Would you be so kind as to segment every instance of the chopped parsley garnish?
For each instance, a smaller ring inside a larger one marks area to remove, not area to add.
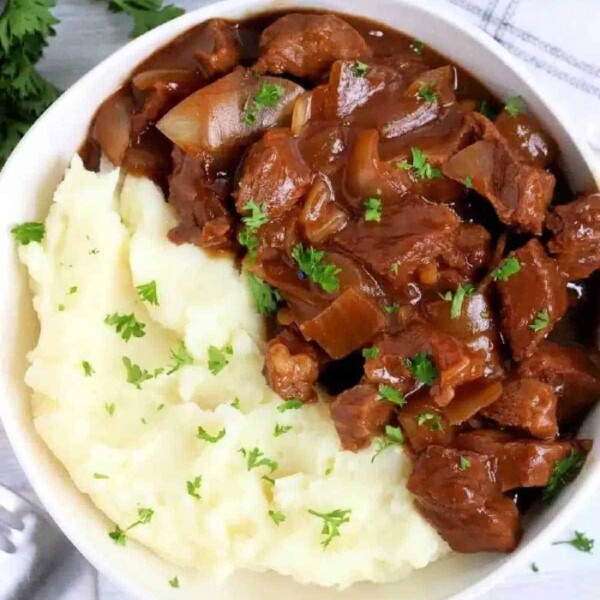
[[[17,243],[21,245],[27,245],[33,242],[41,242],[45,234],[45,227],[44,223],[36,222],[27,222],[14,226],[11,231]]]
[[[69,290],[69,295],[73,295],[78,292],[78,287],[76,286],[71,286]]]
[[[231,345],[227,345],[221,349],[220,349],[213,345],[208,347],[208,368],[213,375],[216,375],[224,369],[229,363],[227,356],[234,354]]]
[[[141,284],[135,288],[139,296],[143,301],[147,302],[152,305],[158,306],[159,304],[157,293],[157,288],[156,281],[153,280],[145,284]]]
[[[585,534],[581,532],[575,531],[575,537],[570,540],[554,542],[553,545],[569,544],[579,551],[587,553],[591,553],[594,545],[594,540],[585,536]]]
[[[179,580],[177,576],[176,576],[168,582],[171,587],[175,589],[179,589],[180,588],[180,584]]]
[[[447,292],[439,296],[444,300],[451,301],[451,308],[450,313],[451,319],[456,319],[460,317],[462,311],[462,307],[465,297],[473,295],[475,291],[475,287],[470,284],[458,285],[458,287],[455,293]]]
[[[426,352],[422,352],[411,358],[407,358],[405,363],[415,378],[419,381],[427,385],[431,386],[437,377],[439,373]]]
[[[536,573],[539,572],[539,568],[535,562],[532,562],[530,566],[531,570]]]
[[[291,427],[293,426],[276,424],[273,433],[274,437],[279,437],[284,434],[288,432],[293,428]]]
[[[145,525],[150,523],[154,514],[154,510],[150,508],[138,508],[138,520],[136,521],[124,530],[122,530],[116,525],[115,530],[109,533],[109,537],[119,545],[125,546],[127,538],[127,532],[140,525]]]
[[[543,503],[550,503],[566,485],[575,479],[583,467],[585,460],[584,456],[576,452],[572,451],[569,455],[564,458],[557,461],[554,466],[552,474],[543,492]]]
[[[88,361],[84,360],[81,363],[85,376],[85,377],[89,377],[93,375],[95,371],[92,366]]]
[[[508,99],[504,107],[504,109],[510,116],[515,117],[522,113],[526,112],[526,104],[524,100],[521,96],[515,96]]]
[[[379,349],[376,347],[372,347],[368,348],[364,348],[362,351],[362,356],[367,359],[373,359],[378,357],[379,353]]]
[[[400,267],[400,263],[399,262],[395,262],[390,266],[390,270],[392,274],[397,275]]]
[[[269,510],[268,513],[269,517],[272,519],[276,526],[277,525],[278,525],[286,520],[286,516],[282,513],[278,511]]]
[[[230,405],[234,408],[238,410],[241,410],[240,405],[240,401],[239,397],[236,396]]]
[[[311,247],[305,249],[302,244],[297,244],[292,251],[292,257],[298,265],[301,271],[316,284],[320,286],[326,292],[331,293],[339,291],[339,282],[338,275],[342,270],[333,264],[323,262],[326,252],[317,250]]]
[[[188,366],[193,364],[194,360],[193,356],[189,352],[183,340],[179,340],[175,348],[170,351],[171,357],[173,363],[167,373],[169,375],[177,371],[183,367]]]
[[[396,301],[395,303],[391,304],[384,305],[384,311],[388,314],[394,314],[398,312],[399,310],[399,305]]]
[[[147,381],[157,377],[165,370],[161,368],[155,369],[154,373],[151,373],[145,369],[143,369],[138,365],[134,364],[128,357],[125,356],[121,359],[126,370],[127,376],[127,382],[130,383],[140,390],[142,384]]]
[[[395,427],[390,425],[386,425],[385,430],[385,437],[379,438],[376,443],[376,451],[371,460],[372,464],[378,456],[385,450],[390,447],[396,445],[402,445],[404,442],[404,435],[402,429],[399,427]]]
[[[97,255],[99,253],[99,249],[97,248],[93,248],[95,249],[90,250],[88,254],[91,255]]]
[[[431,431],[444,431],[442,420],[439,414],[426,412],[418,415],[417,423],[420,427],[426,424]]]
[[[406,402],[403,394],[399,391],[390,386],[384,385],[380,385],[378,389],[380,400],[389,402],[398,406],[403,406]]]
[[[369,197],[364,201],[365,217],[364,215],[365,221],[370,222],[370,221],[379,222],[381,221],[382,211],[382,202],[380,198],[373,197]]]
[[[114,403],[105,403],[104,407],[109,416],[113,417],[116,407]]]
[[[187,481],[186,484],[187,493],[191,496],[197,500],[201,500],[201,497],[199,491],[202,484],[202,476],[197,476],[192,480]]]
[[[248,102],[244,110],[243,119],[246,124],[251,125],[255,125],[257,121],[257,117],[259,112],[266,108],[276,107],[279,101],[285,93],[285,87],[278,85],[264,82],[254,96]]]
[[[498,267],[492,271],[491,276],[493,280],[500,281],[505,281],[517,273],[521,270],[521,265],[519,261],[516,257],[508,257],[502,261]]]
[[[308,513],[323,520],[323,526],[321,533],[325,538],[321,543],[324,550],[329,546],[333,539],[340,536],[339,528],[344,524],[349,522],[352,509],[337,509],[327,513],[323,513],[310,509],[309,508]]]
[[[247,460],[247,470],[250,471],[250,470],[264,466],[269,468],[270,473],[272,473],[279,467],[277,462],[266,457],[263,452],[259,450],[260,449],[256,447],[249,451],[242,447],[239,451]]]
[[[257,204],[254,200],[249,200],[243,208],[245,210],[250,212],[250,215],[244,216],[241,221],[246,225],[247,228],[254,232],[257,230],[269,221],[268,216],[263,211],[262,207]]]
[[[549,326],[550,320],[550,316],[547,308],[544,308],[538,312],[533,321],[528,327],[535,332],[541,331],[545,329]]]
[[[414,39],[412,43],[410,45],[410,49],[414,52],[420,55],[423,53],[424,49],[424,44],[421,40],[415,39]]]
[[[278,404],[277,410],[280,412],[284,412],[288,410],[300,409],[303,405],[302,401],[298,399],[293,398],[285,401],[279,405]]]
[[[364,77],[368,69],[368,65],[358,60],[357,59],[351,69],[352,73],[355,77]]]
[[[465,187],[469,189],[472,189],[473,185],[472,177],[469,175],[465,177],[464,182]]]
[[[426,85],[420,88],[417,93],[417,97],[422,100],[427,102],[431,102],[431,103],[435,102],[439,99],[439,95],[434,91]]]
[[[209,443],[216,443],[222,439],[226,434],[226,429],[224,428],[219,431],[216,435],[210,435],[203,427],[199,426],[197,430],[196,437],[201,440],[205,441]]]
[[[145,334],[145,324],[136,320],[134,313],[128,315],[120,314],[115,312],[111,315],[107,315],[104,320],[105,324],[115,327],[117,334],[118,332],[127,343],[132,337],[142,338]]]
[[[459,462],[459,470],[463,471],[469,469],[471,466],[471,459],[465,456],[461,456]]]
[[[109,476],[104,474],[98,473],[94,473],[93,476],[94,479],[99,480],[104,480],[109,479]]]
[[[497,111],[493,108],[489,102],[483,99],[480,104],[479,111],[477,111],[490,120],[494,120],[497,115]]]
[[[58,311],[61,312],[65,311],[65,305],[63,304],[59,304],[58,307]]]
[[[439,168],[434,167],[429,163],[426,155],[417,147],[411,147],[412,160],[412,164],[407,161],[397,162],[395,167],[405,170],[410,170],[418,179],[442,179],[443,177],[442,173]]]
[[[267,315],[276,312],[278,304],[281,299],[279,292],[273,287],[256,276],[250,273],[247,273],[247,278],[250,290],[253,297],[255,307],[257,312],[262,315]]]

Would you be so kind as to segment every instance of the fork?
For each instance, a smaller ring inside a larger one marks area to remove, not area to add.
[[[44,513],[34,505],[0,484],[0,600],[92,600],[96,597],[95,590],[95,578],[92,568]]]

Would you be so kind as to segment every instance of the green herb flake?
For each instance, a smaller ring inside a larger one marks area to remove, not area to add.
[[[492,271],[491,276],[495,281],[507,281],[511,277],[516,274],[521,270],[521,265],[519,261],[516,257],[508,257],[502,261],[498,267]]]
[[[115,529],[109,533],[109,536],[117,545],[124,546],[126,545],[127,535],[126,537],[126,532],[120,529],[119,526],[115,526]]]
[[[504,109],[510,116],[515,117],[522,113],[526,112],[527,107],[524,99],[520,96],[513,96],[507,100]]]
[[[128,342],[133,337],[140,338],[145,335],[145,324],[136,320],[134,313],[128,315],[115,313],[111,315],[107,315],[104,320],[104,323],[110,326],[114,326],[117,333],[121,335],[122,339]]]
[[[242,217],[242,221],[250,231],[255,232],[268,222],[269,218],[264,212],[261,206],[260,206],[253,200],[249,200],[243,208],[246,211],[250,212],[250,215]]]
[[[293,426],[276,424],[273,433],[274,437],[279,437],[284,434],[288,432],[293,428],[291,427]]]
[[[93,476],[94,479],[99,480],[105,480],[109,479],[109,476],[104,474],[98,473],[94,473]]]
[[[157,292],[157,284],[154,280],[147,283],[136,286],[136,290],[141,300],[155,306],[159,306],[159,302]]]
[[[322,288],[325,292],[330,293],[339,291],[339,282],[338,275],[342,270],[333,264],[324,262],[325,252],[317,250],[311,247],[306,248],[301,244],[297,244],[292,251],[292,257],[295,261],[302,272],[311,280]]]
[[[214,375],[216,375],[224,369],[229,363],[227,356],[234,354],[231,345],[227,345],[221,349],[220,349],[213,345],[208,347],[208,367],[210,372]]]
[[[282,413],[288,410],[296,410],[302,408],[303,402],[298,399],[293,398],[285,401],[279,405],[278,404],[277,410]]]
[[[372,464],[380,454],[388,448],[396,445],[400,445],[404,444],[404,435],[402,429],[399,427],[395,427],[390,425],[386,425],[385,430],[385,436],[376,440],[376,451],[371,460]]]
[[[364,207],[365,211],[364,216],[365,221],[370,222],[380,222],[382,214],[382,202],[380,198],[372,197],[368,197],[364,202]]]
[[[73,295],[78,292],[78,287],[76,286],[71,286],[68,293],[69,295]]]
[[[196,437],[201,440],[214,444],[221,440],[226,434],[226,429],[224,428],[222,429],[214,436],[208,433],[203,427],[199,426],[197,430]]]
[[[384,311],[388,314],[394,314],[398,313],[399,309],[400,308],[398,303],[396,301],[395,303],[389,304],[384,305]]]
[[[85,377],[89,377],[93,375],[95,371],[92,366],[88,361],[84,360],[81,363],[81,365],[85,375]]]
[[[323,520],[323,526],[321,533],[324,538],[321,543],[324,551],[335,538],[340,536],[340,532],[339,530],[342,525],[349,522],[352,511],[351,509],[337,509],[327,513],[318,512],[309,508],[308,513]]]
[[[531,570],[535,573],[539,572],[539,568],[535,562],[532,562],[530,566]]]
[[[201,497],[199,491],[202,484],[202,476],[197,476],[192,480],[186,481],[186,487],[188,495],[189,495],[197,500],[201,500]]]
[[[154,515],[154,510],[150,508],[139,508],[137,511],[138,515],[138,519],[124,530],[121,530],[119,526],[114,527],[116,529],[109,533],[109,537],[119,545],[125,546],[127,538],[127,532],[138,526],[150,523]]]
[[[253,298],[256,311],[262,315],[267,315],[275,313],[281,297],[277,290],[256,276],[250,273],[247,273],[247,281]]]
[[[247,470],[250,471],[255,468],[258,468],[262,466],[268,467],[271,474],[279,467],[277,462],[266,457],[263,452],[259,450],[260,449],[256,447],[250,450],[243,448],[239,450],[243,457],[247,459]]]
[[[104,407],[109,416],[113,417],[116,407],[114,403],[105,403]]]
[[[412,163],[405,161],[395,163],[397,168],[410,171],[419,179],[442,179],[443,177],[442,173],[438,168],[434,167],[430,164],[426,155],[417,147],[411,147]]]
[[[280,100],[285,95],[285,88],[280,85],[264,82],[260,87],[254,97],[249,99],[244,110],[243,119],[246,124],[252,126],[256,124],[258,115],[263,109],[276,107]]]
[[[497,112],[488,101],[482,100],[479,107],[479,113],[483,115],[490,120],[494,120],[497,116]]]
[[[459,470],[464,471],[470,468],[471,466],[471,459],[465,456],[461,456],[459,460]]]
[[[390,271],[393,275],[397,275],[399,271],[400,266],[399,262],[394,262],[390,267]]]
[[[362,349],[362,356],[367,359],[374,359],[378,357],[379,353],[379,349],[376,347],[371,347],[367,348]]]
[[[239,397],[236,396],[232,402],[229,405],[238,410],[241,410],[240,405],[240,401]]]
[[[427,425],[430,430],[436,432],[443,432],[444,430],[442,420],[440,415],[434,413],[426,412],[418,415],[417,422],[419,426]]]
[[[174,578],[168,581],[168,582],[171,588],[178,589],[180,588],[180,584],[179,580],[177,576],[174,577]]]
[[[355,77],[363,77],[365,76],[368,69],[368,65],[358,60],[356,61],[355,61],[351,69],[352,73]]]
[[[421,100],[432,103],[439,100],[439,95],[429,87],[425,85],[420,88],[417,93],[417,97]]]
[[[427,385],[431,386],[437,377],[438,373],[437,370],[427,352],[421,352],[412,358],[408,358],[405,362],[407,367],[409,368],[415,379]]]
[[[469,174],[468,176],[466,176],[464,180],[464,184],[466,188],[471,189],[473,188],[473,183],[472,178]]]
[[[42,241],[45,234],[45,227],[44,223],[38,222],[27,222],[14,226],[11,230],[11,232],[18,244],[26,246],[33,242],[38,243]]]
[[[463,303],[465,298],[474,294],[475,290],[474,286],[470,284],[461,285],[458,286],[456,291],[452,297],[450,315],[452,320],[459,318],[461,314],[462,310]],[[447,295],[443,297],[446,301],[448,297]]]
[[[189,352],[183,340],[179,340],[175,348],[170,351],[172,362],[172,364],[167,372],[167,376],[177,371],[185,366],[189,366],[193,364],[194,360],[193,356]]]
[[[424,50],[424,44],[421,40],[415,39],[414,39],[410,45],[410,49],[414,52],[420,55],[422,55]]]
[[[389,402],[396,405],[401,407],[406,404],[406,401],[403,394],[399,391],[390,386],[384,385],[380,385],[378,389],[380,400]]]
[[[573,481],[578,475],[583,467],[585,460],[585,456],[572,450],[569,455],[557,461],[554,466],[551,476],[543,492],[543,502],[547,504],[554,500],[558,494],[565,486]]]
[[[63,304],[59,304],[57,308],[59,312],[61,312],[65,311],[65,305]]]
[[[137,389],[141,389],[142,384],[147,381],[157,377],[165,370],[161,368],[155,369],[154,373],[150,373],[150,372],[133,363],[130,358],[125,356],[121,358],[126,371],[126,382],[134,385]]]
[[[575,530],[575,537],[570,540],[554,542],[553,545],[567,544],[572,546],[576,549],[582,552],[587,553],[592,553],[594,545],[594,540],[588,537],[583,533]]]
[[[277,511],[269,510],[268,515],[273,521],[277,526],[282,523],[286,520],[286,516],[281,512]]]
[[[550,321],[550,317],[549,312],[547,308],[544,308],[538,312],[532,322],[528,327],[535,332],[539,332],[545,329],[549,326]]]

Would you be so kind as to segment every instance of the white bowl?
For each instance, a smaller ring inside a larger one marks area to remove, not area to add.
[[[490,37],[463,23],[454,22],[411,0],[275,0],[227,0],[196,10],[149,33],[122,48],[81,79],[40,118],[14,152],[0,176],[0,332],[0,416],[15,451],[36,492],[59,526],[94,566],[130,592],[144,599],[186,599],[302,600],[309,594],[313,600],[329,598],[335,593],[325,588],[300,586],[288,578],[269,573],[257,574],[241,572],[220,587],[197,572],[185,572],[169,565],[142,546],[132,543],[126,549],[116,546],[106,535],[112,524],[75,487],[60,464],[51,455],[34,430],[30,412],[30,393],[23,383],[27,353],[35,344],[39,326],[32,307],[24,269],[18,264],[10,228],[14,223],[45,219],[53,193],[67,165],[83,139],[92,116],[100,102],[117,88],[136,64],[172,38],[196,24],[213,17],[237,19],[265,10],[297,7],[336,10],[380,20],[422,40],[472,72],[500,97],[521,94],[560,145],[564,168],[575,190],[591,189],[600,173],[584,143],[573,139],[556,107],[551,107],[531,84],[531,76]],[[545,546],[595,491],[600,481],[600,412],[595,411],[586,421],[582,434],[597,441],[580,476],[547,511],[527,518],[524,540],[512,555],[453,555],[397,583],[383,585],[361,584],[335,595],[341,600],[406,600],[468,600],[489,589],[518,567],[530,561],[539,548]],[[166,582],[177,573],[182,589],[172,590]]]

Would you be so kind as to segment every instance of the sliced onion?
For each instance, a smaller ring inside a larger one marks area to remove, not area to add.
[[[456,390],[456,395],[449,405],[445,407],[444,411],[447,418],[451,424],[456,425],[461,424],[479,412],[484,408],[494,403],[501,397],[503,388],[501,381],[477,381],[465,385]]]
[[[184,69],[155,69],[153,70],[145,71],[134,76],[132,83],[139,90],[144,91],[152,89],[162,85],[170,86],[171,85],[192,85],[198,80],[198,76],[192,71]]]
[[[294,136],[298,136],[301,132],[304,126],[310,118],[312,94],[311,92],[306,92],[297,97],[295,102],[292,116],[291,131]]]
[[[318,178],[308,192],[306,201],[302,209],[300,216],[300,221],[304,228],[307,238],[314,244],[318,244],[343,229],[349,221],[348,215],[334,202],[332,189],[323,178]]]
[[[131,117],[133,109],[133,102],[129,95],[122,93],[117,93],[105,101],[98,110],[92,128],[92,136],[100,145],[104,153],[114,165],[119,166],[123,163],[125,155],[130,143],[131,129]]]

